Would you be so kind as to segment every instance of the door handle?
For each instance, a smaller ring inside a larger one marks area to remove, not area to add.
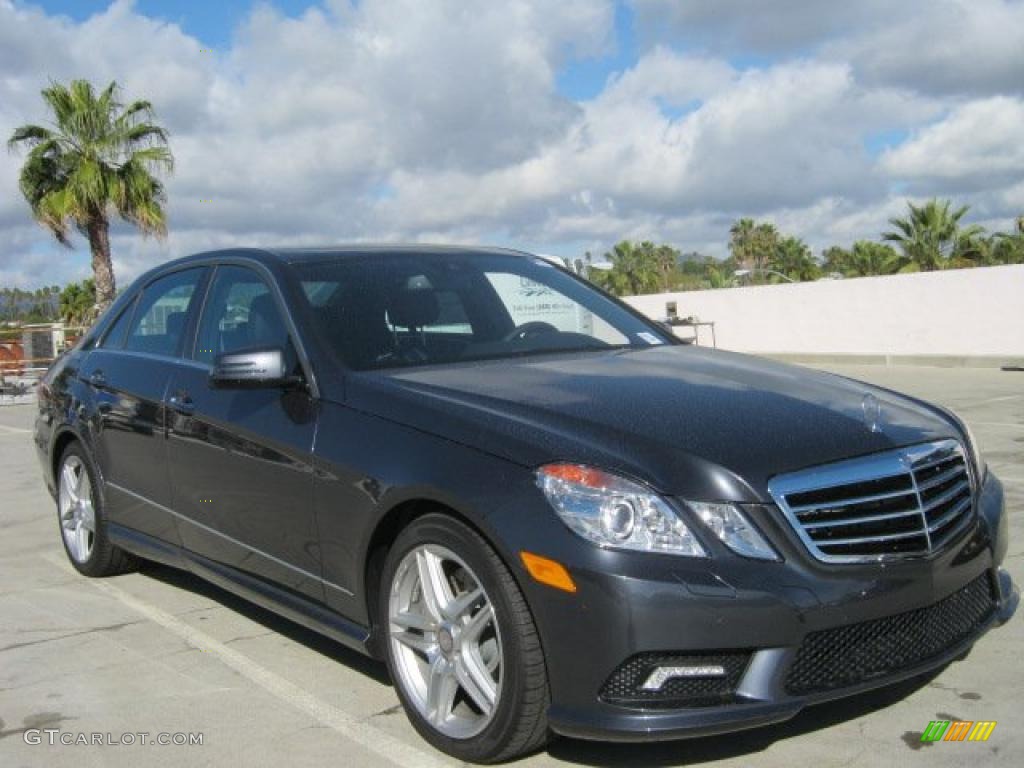
[[[107,384],[107,380],[102,370],[96,370],[90,375],[88,380],[89,384],[97,388],[104,388]]]
[[[185,392],[179,392],[169,398],[169,404],[172,409],[181,414],[186,415],[190,415],[194,413],[195,409],[195,405],[190,396]]]

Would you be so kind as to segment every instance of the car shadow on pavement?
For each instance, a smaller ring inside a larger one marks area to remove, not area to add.
[[[731,758],[756,755],[776,742],[803,735],[858,718],[896,703],[931,682],[943,669],[939,669],[925,675],[881,689],[808,707],[786,722],[728,734],[673,741],[646,743],[615,743],[593,742],[564,738],[551,742],[547,754],[561,761],[583,765],[613,768],[620,766],[689,766]],[[904,734],[894,732],[894,741]]]
[[[145,562],[140,569],[143,574],[164,583],[205,597],[263,626],[268,629],[369,677],[382,684],[392,685],[385,664],[346,647],[338,642],[274,613],[186,571],[152,562]]]

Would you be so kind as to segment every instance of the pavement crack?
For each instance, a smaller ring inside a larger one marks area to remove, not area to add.
[[[34,646],[98,632],[115,631],[125,627],[142,623],[142,621],[138,620],[114,624],[87,628],[81,630],[35,640],[15,643],[0,647],[0,653],[21,648]]]
[[[396,704],[368,715],[364,720],[367,720],[379,717],[394,715],[402,711],[402,704]]]

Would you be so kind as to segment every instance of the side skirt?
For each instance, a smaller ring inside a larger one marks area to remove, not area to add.
[[[370,634],[369,628],[348,620],[312,600],[228,566],[224,565],[132,529],[108,522],[108,534],[112,543],[143,558],[191,572],[205,580],[251,602],[368,656],[372,655],[368,645]]]

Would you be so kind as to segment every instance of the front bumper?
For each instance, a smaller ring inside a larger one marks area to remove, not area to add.
[[[782,562],[750,561],[719,549],[709,561],[593,550],[574,563],[568,546],[562,553],[578,586],[577,594],[562,594],[535,584],[524,584],[544,644],[552,693],[549,723],[555,732],[574,737],[624,741],[669,739],[734,731],[787,720],[807,705],[896,683],[940,667],[964,655],[983,633],[1009,619],[1016,610],[1020,594],[1007,573],[999,568],[1007,547],[1003,495],[1000,481],[990,474],[980,494],[976,519],[946,550],[930,558],[880,564],[826,565],[810,559],[794,533],[771,506],[759,508],[751,514],[782,555]],[[812,633],[918,613],[943,601],[948,605],[957,592],[980,579],[991,585],[992,609],[949,643],[908,665],[895,664],[884,673],[850,684],[795,695],[787,681],[801,647]],[[627,660],[650,651],[689,654],[726,653],[731,651],[751,654],[727,700],[674,707],[612,704],[600,695],[610,676]],[[557,558],[560,542],[548,537],[547,554]]]

